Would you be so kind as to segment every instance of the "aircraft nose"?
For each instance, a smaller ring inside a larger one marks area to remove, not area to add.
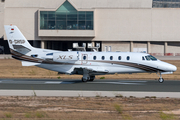
[[[177,67],[173,65],[171,65],[170,68],[174,73],[177,69]]]
[[[161,68],[165,70],[163,71],[170,72],[175,72],[177,69],[178,68],[174,65],[168,63],[162,62],[161,63]]]
[[[171,64],[170,64],[166,66],[166,70],[168,71],[175,72],[177,69],[177,67]]]

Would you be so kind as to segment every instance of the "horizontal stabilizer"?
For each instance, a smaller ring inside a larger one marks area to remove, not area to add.
[[[32,66],[39,65],[41,63],[36,63],[32,62],[22,61],[22,66]]]

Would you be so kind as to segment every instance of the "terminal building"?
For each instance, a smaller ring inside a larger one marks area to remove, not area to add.
[[[91,47],[98,47],[98,51],[104,51],[136,52],[145,52],[157,56],[171,55],[176,56],[180,55],[180,0],[52,0],[1,0],[0,5],[0,46],[4,46],[5,53],[9,53],[8,49],[7,40],[3,26],[12,24],[17,26],[34,47],[66,51],[69,49],[73,50],[73,43],[75,43],[79,46],[86,46],[86,50],[88,51],[92,50]],[[87,46],[90,42],[92,46]]]

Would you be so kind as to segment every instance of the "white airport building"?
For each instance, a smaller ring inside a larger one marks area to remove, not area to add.
[[[96,47],[97,44],[100,51],[144,52],[159,56],[169,55],[176,56],[180,55],[180,0],[1,0],[0,5],[0,45],[4,47],[7,54],[7,40],[3,26],[12,24],[17,26],[34,47],[37,47],[51,49],[66,51],[69,49],[73,49],[73,43],[77,43],[79,46],[86,45],[87,51],[92,50],[88,48],[88,43],[92,43],[92,47]]]

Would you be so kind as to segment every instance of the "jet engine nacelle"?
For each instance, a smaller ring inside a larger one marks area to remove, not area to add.
[[[77,52],[62,52],[58,53],[54,53],[53,56],[53,61],[58,62],[67,62],[65,63],[69,62],[76,61],[78,60],[78,56]]]

